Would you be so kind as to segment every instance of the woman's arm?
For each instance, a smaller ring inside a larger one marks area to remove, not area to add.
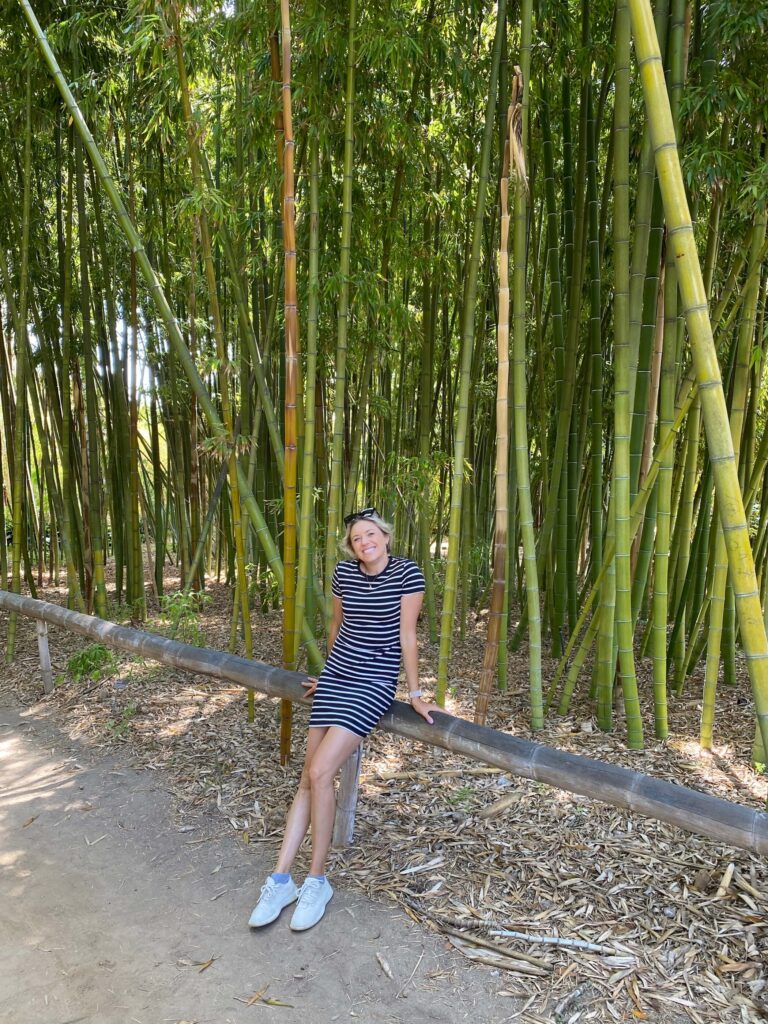
[[[409,691],[417,690],[419,686],[418,645],[416,631],[416,625],[423,601],[423,592],[402,596],[401,601],[400,628],[400,639],[403,656],[407,686]]]
[[[402,595],[401,602],[400,629],[400,636],[407,686],[409,693],[419,690],[418,644],[416,630],[416,625],[423,600],[423,593]],[[442,710],[436,706],[417,697],[410,699],[411,707],[430,724],[434,724],[430,712]]]
[[[342,599],[333,595],[332,618],[329,634],[327,650],[329,656],[332,649],[343,619],[343,610]],[[306,689],[305,697],[312,697],[317,689],[318,681],[317,677],[309,676],[306,681],[302,684]]]
[[[329,634],[327,649],[328,654],[330,654],[336,639],[339,630],[343,620],[343,606],[342,599],[333,595],[332,618]]]

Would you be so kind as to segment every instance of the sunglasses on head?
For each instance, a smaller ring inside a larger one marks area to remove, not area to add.
[[[359,520],[366,519],[380,515],[375,507],[369,507],[345,516],[343,521],[345,526],[348,526]]]

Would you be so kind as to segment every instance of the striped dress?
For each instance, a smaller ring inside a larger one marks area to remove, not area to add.
[[[417,565],[409,559],[392,556],[383,571],[375,576],[365,575],[357,561],[342,561],[335,568],[332,583],[332,594],[343,601],[343,619],[327,662],[319,677],[311,709],[310,727],[339,726],[359,736],[366,736],[389,709],[394,699],[401,662],[400,625],[401,597],[425,591],[424,577]]]

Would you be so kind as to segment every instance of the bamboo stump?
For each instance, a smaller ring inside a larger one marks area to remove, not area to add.
[[[48,694],[53,691],[53,684],[52,671],[48,641],[48,635],[47,622],[40,620],[36,620],[36,627],[39,657],[41,671],[45,693]]]
[[[337,796],[337,803],[333,837],[333,848],[345,848],[351,845],[353,837],[355,814],[358,796],[358,787],[362,754],[362,745],[361,743],[342,766],[340,783]]]

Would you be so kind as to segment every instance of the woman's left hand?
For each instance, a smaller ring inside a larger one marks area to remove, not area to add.
[[[306,688],[305,698],[308,698],[314,695],[318,685],[318,679],[315,677],[307,677],[307,679],[301,683]]]
[[[416,698],[411,701],[411,706],[415,712],[424,718],[429,725],[434,724],[431,713],[436,712],[444,712],[445,709],[438,706],[438,705],[423,701],[421,698]]]

